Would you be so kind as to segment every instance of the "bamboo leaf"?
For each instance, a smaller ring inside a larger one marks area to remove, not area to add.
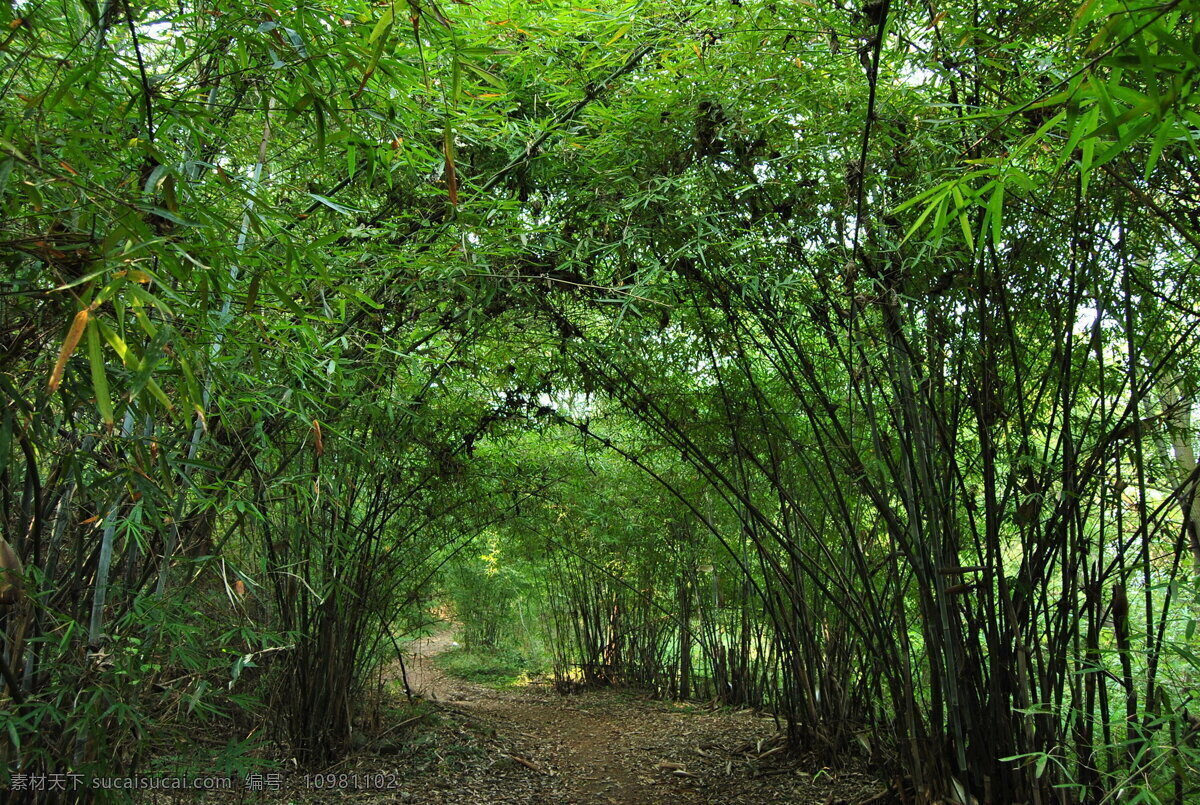
[[[925,200],[935,196],[939,196],[944,193],[949,191],[951,186],[959,180],[953,179],[939,184],[916,195],[890,210],[890,214],[895,215]]]
[[[247,291],[247,295],[244,307],[245,312],[248,314],[252,313],[257,301],[258,294],[261,281],[261,274],[255,274],[250,283]]]
[[[627,34],[630,30],[632,26],[629,23],[620,27],[612,37],[605,43],[605,47],[613,45]]]
[[[1048,133],[1066,119],[1067,115],[1066,111],[1060,111],[1054,115],[1043,123],[1035,132],[1023,141],[1010,155],[1010,159],[1017,157],[1045,138]]]
[[[906,233],[901,243],[906,242],[917,232],[932,213],[942,208],[951,189],[951,185],[947,184],[940,188],[941,192],[929,200],[925,208],[918,217]]]
[[[952,189],[952,193],[956,206],[956,211],[964,239],[971,251],[975,249],[973,234],[967,211],[968,207],[961,192],[959,185],[955,185]]]
[[[115,423],[113,406],[105,370],[98,324],[94,319],[88,323],[87,330],[88,348],[93,388],[97,401],[97,406],[106,430],[112,431]]]
[[[373,43],[378,39],[385,36],[394,23],[394,8],[388,7],[380,17],[368,39],[368,43]]]
[[[136,357],[129,348],[123,339],[102,320],[96,320],[101,334],[121,359],[123,365],[128,368],[131,360],[136,360]]]
[[[458,202],[458,185],[455,164],[454,133],[452,127],[446,126],[444,134],[444,153],[445,159],[446,181],[449,199],[452,208],[457,208]]]
[[[313,193],[306,194],[316,201],[343,215],[353,217],[356,213],[360,213],[361,211],[339,203],[324,196]]]
[[[88,322],[89,310],[85,307],[76,314],[60,349],[58,357],[49,379],[48,388],[50,393],[56,392],[60,385],[66,364],[78,344]]]
[[[468,59],[463,59],[461,63],[465,67],[474,73],[488,83],[500,90],[506,92],[508,89],[507,85],[503,79],[474,62]]]
[[[388,38],[385,36],[378,40],[374,48],[367,67],[363,74],[357,90],[352,97],[358,97],[364,90],[367,83],[375,71],[381,58],[385,46]],[[322,131],[323,129],[323,117],[322,119]]]
[[[148,379],[144,388],[169,412],[174,413],[175,408],[169,398],[154,379]]]
[[[197,222],[185,218],[163,207],[149,204],[139,204],[138,208],[148,214],[155,215],[182,226],[193,227],[200,226]]]
[[[184,355],[178,354],[175,359],[181,370],[184,376],[185,382],[185,388],[188,398],[189,403],[196,409],[202,411],[203,401],[203,395],[189,362]]]
[[[994,246],[999,247],[1002,240],[1002,225],[1005,189],[1003,181],[997,181],[988,202],[988,214],[990,219],[992,240]]]
[[[128,395],[130,400],[135,399],[147,385],[153,373],[162,360],[164,348],[171,334],[169,326],[162,326],[155,328],[150,324],[152,335],[151,341],[143,352],[139,366],[130,384]]]

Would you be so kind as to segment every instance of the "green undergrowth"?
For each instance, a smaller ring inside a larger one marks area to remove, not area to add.
[[[545,672],[545,666],[535,658],[510,649],[494,649],[488,650],[457,648],[438,655],[434,661],[441,669],[452,675],[470,682],[498,689],[519,687]]]

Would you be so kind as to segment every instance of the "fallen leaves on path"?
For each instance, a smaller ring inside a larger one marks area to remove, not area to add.
[[[428,718],[406,717],[412,727],[402,740],[386,723],[380,729],[395,741],[379,747],[368,737],[364,746],[335,771],[360,778],[396,780],[390,790],[346,788],[335,793],[338,801],[440,805],[530,805],[546,803],[577,805],[758,805],[762,803],[856,803],[874,796],[882,786],[875,778],[861,773],[818,768],[802,769],[786,751],[773,720],[747,711],[708,710],[689,704],[661,701],[619,690],[589,690],[563,697],[544,684],[499,691],[447,676],[428,658],[450,645],[449,637],[441,634],[422,645],[406,667],[410,688],[434,710]],[[299,803],[333,801],[330,791],[304,791],[290,784],[287,799]]]

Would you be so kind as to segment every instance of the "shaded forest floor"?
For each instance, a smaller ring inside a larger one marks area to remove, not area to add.
[[[568,803],[582,805],[626,805],[723,803],[860,803],[883,791],[883,785],[869,775],[824,769],[800,762],[785,753],[772,720],[746,711],[709,710],[693,705],[660,701],[618,690],[592,690],[568,696],[557,694],[549,685],[535,684],[500,690],[464,681],[444,673],[431,658],[452,646],[449,631],[418,642],[406,669],[411,689],[426,701],[412,709],[393,709],[353,755],[327,773],[382,777],[388,787],[332,790],[289,788],[287,800],[298,802],[346,801],[465,804],[470,803]]]

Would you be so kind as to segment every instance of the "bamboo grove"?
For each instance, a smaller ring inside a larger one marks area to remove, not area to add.
[[[496,648],[519,626],[546,644],[559,686],[617,684],[772,711],[794,750],[826,765],[860,761],[895,783],[901,801],[971,803],[1186,802],[1199,795],[1200,503],[1196,496],[1200,222],[1196,97],[1200,35],[1194,3],[1082,3],[605,2],[592,9],[561,2],[146,2],[26,0],[0,8],[0,499],[0,614],[6,771],[143,769],[179,750],[194,720],[223,722],[235,739],[198,761],[240,771],[279,755],[316,766],[344,756],[379,674],[439,595],[452,602],[472,644]]]

